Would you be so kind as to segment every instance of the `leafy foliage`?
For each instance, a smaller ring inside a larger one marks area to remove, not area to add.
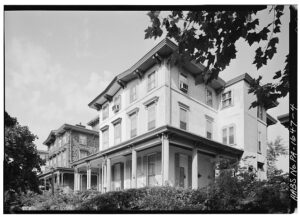
[[[34,141],[37,137],[30,132],[27,126],[22,126],[18,123],[16,118],[9,117],[9,113],[5,112],[4,116],[5,124],[4,122],[5,127],[4,150],[4,191],[13,191],[17,193],[24,192],[27,190],[31,190],[39,193],[38,185],[39,187],[39,180],[36,173],[40,171],[40,166],[44,163],[37,153],[37,150]]]
[[[273,142],[269,142],[267,145],[267,165],[268,169],[267,170],[267,174],[268,178],[271,178],[281,173],[282,171],[277,169],[275,164],[276,164],[277,161],[279,156],[288,154],[288,152],[287,148],[283,145],[281,137],[277,137],[275,141]]]
[[[213,10],[205,9],[201,11],[171,11],[169,15],[160,16],[160,11],[151,11],[147,14],[151,21],[151,25],[145,31],[145,38],[154,38],[161,37],[164,29],[167,32],[166,36],[175,40],[178,44],[179,48],[178,50],[179,54],[204,65],[205,69],[200,76],[205,83],[209,83],[211,80],[216,79],[221,71],[225,70],[232,60],[236,58],[236,50],[235,43],[241,39],[245,40],[249,45],[258,44],[258,47],[255,52],[255,57],[253,63],[258,69],[267,64],[273,58],[277,51],[277,46],[279,42],[278,34],[281,32],[281,18],[284,9],[283,5],[272,6],[268,14],[273,17],[273,21],[259,29],[260,21],[255,14],[260,11],[267,10],[266,6],[253,7],[246,10],[239,9],[219,10]],[[286,64],[283,73],[277,71],[274,79],[280,79],[279,82],[261,87],[259,84],[261,78],[255,79],[250,91],[257,95],[258,102],[252,102],[252,107],[255,107],[266,100],[271,101],[277,100],[277,98],[286,96],[289,89],[289,54],[285,63]]]

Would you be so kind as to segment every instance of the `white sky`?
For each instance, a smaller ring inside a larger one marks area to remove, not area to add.
[[[150,40],[144,40],[144,31],[150,23],[146,11],[132,12],[108,12],[102,11],[90,12],[20,11],[5,12],[5,109],[11,116],[16,117],[21,125],[28,125],[31,131],[39,137],[36,143],[39,149],[46,149],[42,144],[52,129],[56,129],[65,123],[76,124],[80,122],[85,124],[97,115],[96,111],[89,108],[88,103],[98,95],[112,79],[116,75],[122,72],[130,67],[155,45],[158,41]],[[258,72],[253,64],[255,45],[251,48],[242,41],[237,44],[237,57],[224,72],[219,75],[226,81],[246,72],[255,78],[262,74],[264,83],[271,82],[275,71],[282,69],[288,50],[288,32],[289,12],[286,6],[284,13],[277,52],[268,66],[263,67]],[[277,136],[281,136],[288,147],[288,130],[278,123],[268,128],[268,141],[274,141]],[[274,117],[288,112],[288,98],[279,100],[279,106],[267,112]],[[286,158],[280,161],[280,168],[288,169],[288,162]],[[259,14],[264,22],[268,22],[268,12]]]

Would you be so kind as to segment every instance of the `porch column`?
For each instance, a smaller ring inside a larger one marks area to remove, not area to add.
[[[91,189],[91,166],[89,161],[87,164],[87,190]]]
[[[78,191],[79,190],[78,187],[78,168],[76,167],[74,167],[74,191]]]
[[[44,183],[45,189],[46,191],[47,180],[48,179],[44,178]]]
[[[161,141],[162,139],[162,162],[163,164],[162,169],[163,167],[162,182],[163,180],[162,184],[165,185],[169,183],[169,139],[167,134],[162,134]]]
[[[107,184],[106,188],[107,186],[107,191],[110,191],[111,189],[111,159],[109,158],[107,158],[106,163],[107,177]]]
[[[198,187],[198,153],[197,148],[193,148],[192,159],[192,187],[193,189],[197,189]]]
[[[137,155],[136,150],[132,149],[132,184],[131,188],[136,188],[137,186],[137,175],[136,177],[137,173]]]
[[[99,164],[99,167],[97,179],[97,190],[100,191],[101,191],[100,184],[100,175],[101,169]]]

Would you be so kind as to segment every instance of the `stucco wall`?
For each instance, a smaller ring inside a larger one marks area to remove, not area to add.
[[[144,133],[148,132],[147,124],[148,114],[146,107],[143,103],[152,98],[156,96],[159,97],[156,106],[156,128],[165,124],[165,120],[166,116],[164,110],[165,112],[165,75],[167,68],[163,63],[160,67],[157,65],[149,69],[145,74],[141,80],[137,78],[133,81],[127,84],[125,89],[120,89],[117,94],[121,94],[121,109],[116,113],[112,112],[113,100],[109,105],[109,116],[106,120],[102,120],[102,116],[103,110],[99,110],[100,119],[99,129],[108,124],[109,128],[109,147],[114,146],[114,126],[112,123],[115,119],[121,118],[121,142],[123,142],[130,139],[130,121],[129,117],[127,113],[136,108],[138,108],[137,123],[137,135],[140,135]],[[148,75],[154,71],[156,71],[155,76],[156,85],[154,89],[148,92],[147,89]],[[130,87],[135,83],[137,83],[137,100],[132,103],[129,102],[130,96]],[[100,150],[102,150],[102,131],[100,130]]]

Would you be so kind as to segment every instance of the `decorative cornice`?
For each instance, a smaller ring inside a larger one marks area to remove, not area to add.
[[[132,114],[137,113],[138,113],[139,109],[138,107],[137,107],[133,109],[128,112],[127,111],[127,115],[131,116]]]
[[[153,103],[157,103],[157,102],[159,98],[158,96],[155,96],[151,98],[143,103],[143,105],[147,106],[146,107],[152,104]]]
[[[111,95],[107,94],[105,94],[104,97],[107,101],[111,102],[113,98]]]
[[[109,125],[107,125],[103,126],[100,130],[100,131],[104,131],[108,129],[109,127]]]
[[[179,106],[183,108],[183,109],[190,110],[190,108],[187,104],[186,106],[185,104],[178,101]]]
[[[157,64],[161,64],[162,61],[162,57],[157,53],[155,53],[152,57],[156,62]]]
[[[115,125],[121,122],[122,120],[122,118],[118,117],[120,118],[118,118],[113,121],[112,122],[113,125]]]
[[[135,75],[140,79],[144,78],[143,77],[144,72],[139,69],[136,69],[134,72]]]
[[[117,83],[124,89],[126,87],[126,83],[122,80],[120,79],[116,81],[118,82]]]

